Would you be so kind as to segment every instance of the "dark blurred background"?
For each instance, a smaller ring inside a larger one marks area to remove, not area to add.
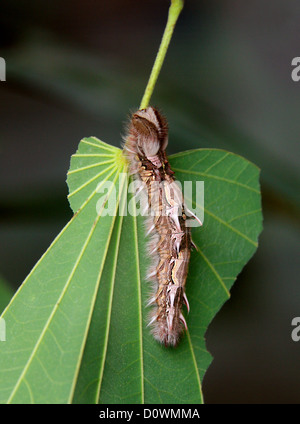
[[[299,254],[299,184],[300,84],[291,79],[291,60],[300,54],[300,4],[299,0],[206,1],[186,0],[152,102],[167,115],[170,127],[169,153],[200,147],[223,148],[244,156],[260,166],[263,198],[264,224],[258,251],[240,275],[232,290],[232,296],[215,318],[207,332],[207,346],[214,358],[203,382],[206,403],[300,403],[300,344],[291,340],[292,318],[300,315]],[[73,1],[2,0],[0,19],[0,56],[6,59],[7,82],[0,82],[0,274],[5,283],[0,284],[2,304],[19,285],[55,237],[72,215],[66,198],[67,188],[65,181],[70,159],[82,137],[94,135],[109,143],[119,146],[128,111],[138,108],[165,25],[169,0],[133,1],[126,0],[96,1]]]

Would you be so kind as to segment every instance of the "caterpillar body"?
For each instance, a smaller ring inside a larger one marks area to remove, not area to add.
[[[153,260],[147,278],[154,282],[154,292],[151,296],[148,305],[154,305],[150,315],[150,321],[148,325],[152,327],[153,336],[160,342],[167,346],[177,344],[184,329],[188,328],[182,312],[182,305],[186,305],[189,312],[189,304],[185,292],[185,287],[192,244],[190,227],[186,225],[187,219],[186,210],[181,189],[176,183],[173,172],[170,167],[165,150],[168,142],[168,125],[166,120],[153,106],[148,108],[139,110],[132,115],[124,145],[124,149],[129,161],[130,171],[140,183],[139,192],[143,192],[145,200],[147,235],[152,235],[149,244],[149,253]],[[194,218],[198,219],[189,211]]]

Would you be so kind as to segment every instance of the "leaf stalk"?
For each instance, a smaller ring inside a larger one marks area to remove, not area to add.
[[[161,69],[173,34],[176,23],[184,5],[184,0],[171,0],[171,4],[169,8],[168,18],[164,33],[161,42],[147,85],[140,105],[140,109],[144,109],[148,107],[154,89]]]

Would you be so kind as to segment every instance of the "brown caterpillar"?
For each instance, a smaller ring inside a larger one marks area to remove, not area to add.
[[[146,224],[148,228],[147,235],[151,234],[152,238],[149,244],[149,253],[153,259],[153,263],[147,277],[155,283],[154,292],[148,304],[157,306],[151,312],[149,325],[155,338],[160,342],[166,345],[176,345],[184,328],[187,329],[186,321],[182,313],[182,306],[184,302],[189,312],[189,304],[185,292],[185,287],[192,244],[190,228],[186,224],[187,217],[181,190],[175,181],[174,174],[169,165],[165,151],[168,141],[168,125],[166,120],[153,106],[138,111],[133,114],[130,122],[124,148],[130,164],[130,171],[141,183],[141,189],[146,196],[146,209],[148,213]]]

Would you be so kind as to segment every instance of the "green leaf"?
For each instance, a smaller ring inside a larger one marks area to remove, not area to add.
[[[187,285],[187,290],[191,311],[187,318],[188,330],[176,349],[163,347],[153,339],[147,326],[148,310],[145,306],[150,285],[144,280],[149,261],[145,253],[147,241],[144,234],[143,219],[126,214],[126,187],[128,183],[126,163],[120,150],[92,137],[81,141],[78,151],[72,158],[68,179],[70,204],[75,214],[28,276],[5,313],[7,341],[0,344],[0,401],[4,403],[203,403],[203,396],[201,387],[204,374],[211,361],[211,355],[206,351],[204,336],[209,323],[229,296],[229,291],[237,275],[256,250],[262,221],[258,169],[245,159],[225,151],[204,149],[181,153],[170,158],[170,162],[179,180],[205,180],[205,219],[203,227],[193,229],[193,238],[198,249],[193,251]],[[116,191],[107,184],[108,180],[115,183]],[[105,213],[118,211],[116,217]]]

